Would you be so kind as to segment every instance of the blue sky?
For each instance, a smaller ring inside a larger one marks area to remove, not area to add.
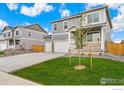
[[[18,4],[0,4],[0,32],[6,25],[13,26],[22,25],[26,25],[38,23],[39,24],[45,29],[50,32],[51,30],[51,26],[50,22],[54,20],[56,20],[64,17],[73,15],[91,8],[95,8],[106,5],[104,4],[95,4],[87,3],[89,4],[83,3],[65,3],[63,4],[59,3],[37,4],[27,4],[22,3]],[[113,40],[115,41],[124,40],[124,29],[123,31],[124,25],[124,11],[123,13],[124,5],[122,4],[108,4],[111,18],[113,24],[112,39]]]

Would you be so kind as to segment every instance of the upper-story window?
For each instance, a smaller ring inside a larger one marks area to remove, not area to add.
[[[19,35],[19,31],[16,31],[16,35]]]
[[[3,33],[3,37],[6,37],[6,33]]]
[[[54,24],[53,27],[54,31],[58,30],[57,29],[57,24]]]
[[[88,24],[93,23],[99,22],[99,12],[98,11],[93,13],[92,13],[88,15],[87,16],[87,22]]]
[[[7,36],[10,37],[11,33],[9,32],[8,31]]]
[[[63,26],[64,29],[68,29],[68,22],[66,21],[64,21]]]

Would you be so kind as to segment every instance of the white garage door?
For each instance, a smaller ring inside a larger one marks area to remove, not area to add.
[[[0,50],[6,50],[7,49],[7,45],[6,41],[0,41]]]
[[[57,52],[68,52],[69,46],[69,42],[65,41],[58,41],[54,42],[54,51]]]
[[[52,52],[51,43],[52,42],[45,42],[45,52]]]

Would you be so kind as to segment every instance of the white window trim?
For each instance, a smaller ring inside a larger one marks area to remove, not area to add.
[[[89,13],[87,14],[86,19],[86,24],[90,25],[95,24],[101,23],[100,22],[100,11],[94,11],[96,12]],[[97,22],[88,23],[88,15],[91,15],[97,12],[98,12],[99,16],[99,21]]]
[[[7,33],[5,31],[3,34],[3,38],[6,38],[7,38]],[[4,34],[6,34],[6,36],[4,37]]]
[[[15,32],[15,36],[18,36],[20,35],[20,31],[17,31],[17,29]],[[17,32],[19,32],[18,35],[16,33]]]
[[[53,31],[57,31],[58,29],[58,23],[55,23],[53,25]],[[57,30],[54,30],[54,25],[56,24],[57,26]]]
[[[8,31],[5,31],[1,34],[3,34],[3,38],[13,37],[12,36],[12,31],[10,30],[6,30]],[[10,32],[10,36],[8,36],[8,32]],[[4,37],[4,35],[6,32],[6,37]]]
[[[66,30],[67,31],[69,27],[69,21],[63,21],[63,30]],[[67,29],[64,28],[64,23],[67,22]]]
[[[7,37],[11,37],[12,35],[12,31],[11,33],[10,31],[6,33]],[[10,33],[10,36],[8,36],[8,33]]]
[[[92,33],[95,32],[99,31],[99,34],[100,38],[99,42],[93,42],[95,41],[89,42],[87,40],[87,33],[89,32],[86,32],[86,39],[85,43],[100,43],[101,41],[101,39],[100,30],[96,30],[98,31],[91,31]]]
[[[19,28],[19,30],[16,30],[15,28],[14,33],[14,37],[17,37],[22,35],[22,28]],[[17,35],[16,36],[16,31],[19,31],[19,34]]]

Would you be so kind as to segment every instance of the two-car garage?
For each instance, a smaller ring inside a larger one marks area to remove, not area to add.
[[[51,37],[48,41],[45,42],[45,50],[46,52],[50,52],[55,51],[53,52],[67,53],[69,48],[69,36],[68,38],[69,34],[68,32],[63,32],[65,33],[60,33],[56,34],[58,33],[52,35],[52,39]],[[53,42],[52,43],[52,41],[53,41]]]
[[[69,42],[67,41],[54,41],[53,45],[52,42],[45,42],[45,52],[52,52],[52,48],[54,52],[56,52],[64,53],[68,52],[69,46]]]
[[[0,50],[6,50],[7,48],[7,41],[5,40],[1,40],[0,43]]]

